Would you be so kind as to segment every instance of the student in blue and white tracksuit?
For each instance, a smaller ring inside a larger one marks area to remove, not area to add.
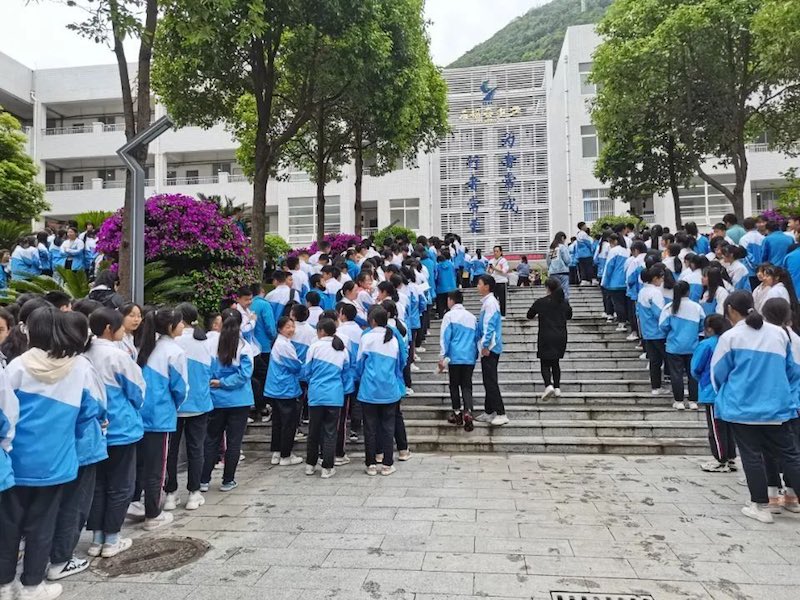
[[[342,291],[341,303],[352,305],[356,310],[356,315],[355,320],[359,327],[367,327],[367,311],[359,301],[360,290],[355,281],[350,281],[343,284]],[[309,324],[314,328],[319,321],[319,317],[313,322],[309,317]],[[322,309],[318,312],[321,316]],[[372,301],[370,297],[370,306]]]
[[[184,329],[181,336],[174,341],[185,351],[187,359],[189,391],[186,400],[179,410],[176,431],[170,438],[167,466],[166,496],[164,510],[174,510],[179,502],[176,494],[178,487],[178,462],[181,439],[184,435],[187,458],[187,490],[189,494],[185,508],[193,511],[205,503],[200,488],[204,456],[205,440],[209,414],[213,408],[210,388],[212,356],[211,349],[213,343],[209,341],[203,329],[198,326],[198,310],[190,303],[184,303],[175,308],[183,315]]]
[[[90,316],[89,325],[94,338],[85,356],[91,361],[105,389],[107,402],[108,424],[106,435],[108,458],[97,465],[94,493],[86,529],[93,531],[93,540],[88,551],[89,556],[111,557],[129,548],[133,542],[128,538],[121,538],[120,533],[135,485],[136,471],[136,446],[143,436],[143,426],[140,411],[144,402],[145,384],[141,369],[118,345],[125,333],[122,315],[116,310],[105,308],[94,311]]]
[[[729,292],[725,285],[721,269],[716,267],[706,267],[702,279],[703,285],[705,289],[700,300],[700,304],[706,316],[713,314],[724,315],[724,303],[728,296]]]
[[[594,278],[593,251],[593,241],[589,233],[589,229],[586,223],[582,222],[578,224],[578,231],[576,235],[576,248],[575,255],[577,259],[580,281],[581,286],[590,284]]]
[[[49,276],[53,276],[54,268],[52,262],[52,258],[48,246],[48,234],[43,231],[36,234],[37,243],[37,249],[39,257],[39,265],[41,274]]]
[[[27,539],[20,583],[26,588],[19,594],[21,598],[35,597],[56,598],[61,592],[61,585],[43,583],[54,535],[57,517],[66,485],[77,479],[81,455],[90,440],[89,432],[99,431],[99,424],[105,417],[97,375],[90,361],[80,354],[85,348],[88,329],[84,321],[82,336],[52,335],[57,328],[63,334],[67,328],[64,316],[53,307],[42,307],[34,310],[27,320],[29,349],[10,363],[5,372],[8,383],[19,400],[19,417],[14,430],[13,446],[9,452],[14,476],[14,486],[0,494],[0,588],[6,597],[16,598],[14,582],[20,542],[23,536]],[[14,419],[12,406],[6,418]]]
[[[250,350],[241,338],[241,314],[233,309],[228,309],[223,312],[223,328],[211,349],[212,356],[210,385],[213,408],[209,416],[203,470],[201,476],[201,491],[207,491],[223,437],[225,435],[225,451],[222,481],[219,490],[225,492],[230,491],[238,486],[235,480],[236,469],[240,458],[242,442],[246,427],[249,410],[253,402],[253,392],[251,382],[253,367]]]
[[[729,296],[726,305],[726,316],[734,327],[721,336],[712,358],[711,369],[712,384],[717,394],[715,405],[718,417],[732,424],[752,501],[741,510],[745,516],[767,523],[774,521],[769,509],[768,485],[763,456],[771,455],[781,463],[785,479],[790,482],[800,482],[800,448],[797,443],[794,424],[798,415],[798,400],[796,395],[798,372],[798,364],[793,358],[790,338],[782,328],[765,322],[762,316],[755,312],[751,294],[738,290]]]
[[[707,259],[703,256],[695,254],[688,257],[686,261],[688,264],[688,268],[684,269],[680,276],[680,280],[686,282],[689,286],[689,298],[695,302],[700,302],[703,294],[703,271],[709,264]]]
[[[20,239],[11,254],[10,267],[11,275],[13,280],[28,279],[40,275],[41,273],[39,254],[33,238],[27,237]]]
[[[442,322],[440,336],[440,350],[439,371],[448,370],[449,387],[453,412],[448,418],[448,422],[459,426],[463,424],[465,431],[469,432],[473,430],[473,393],[472,378],[477,358],[477,318],[463,307],[463,294],[457,290],[448,294],[448,302],[449,310]]]
[[[750,281],[751,289],[755,289],[759,284],[756,274],[758,266],[762,264],[764,236],[756,229],[756,220],[750,217],[744,220],[743,223],[746,233],[739,239],[739,246],[743,248],[746,254],[745,263],[748,269]]]
[[[666,348],[666,333],[662,331],[659,325],[665,302],[662,288],[664,277],[664,268],[653,266],[642,273],[643,286],[639,292],[637,300],[637,313],[642,342],[649,362],[649,371],[652,395],[659,395],[665,392],[662,388],[662,368],[666,363],[667,359]]]
[[[475,286],[477,282],[477,278],[486,273],[489,261],[482,254],[481,250],[477,249],[475,255],[471,260],[469,266],[472,281],[472,285]]]
[[[625,264],[626,284],[627,312],[628,317],[631,327],[631,334],[626,338],[630,341],[634,341],[639,339],[639,326],[637,316],[637,299],[642,286],[641,274],[644,270],[644,266],[647,250],[645,243],[637,240],[631,244],[630,255]]]
[[[306,294],[310,291],[309,278],[308,274],[300,268],[300,262],[298,257],[295,256],[286,258],[286,268],[292,277],[292,288],[296,290],[299,297],[296,301],[303,303],[305,302]]]
[[[287,285],[287,274],[289,278],[291,275],[282,271],[274,271],[272,278],[275,288],[264,297],[272,308],[275,322],[281,317],[285,315],[287,304],[298,301],[298,295],[296,290]]]
[[[673,409],[684,410],[684,374],[687,374],[689,394],[689,408],[697,409],[698,390],[697,383],[690,371],[691,357],[698,344],[703,329],[705,314],[701,306],[689,298],[689,283],[680,280],[673,289],[673,300],[663,308],[659,323],[660,328],[666,335],[666,351],[674,400]]]
[[[134,492],[134,500],[139,500],[139,490],[144,490],[144,502],[145,530],[152,530],[170,524],[173,519],[171,513],[163,512],[161,504],[170,434],[176,430],[178,411],[186,400],[188,392],[188,366],[186,353],[175,340],[184,330],[183,315],[170,307],[147,312],[141,326],[141,344],[137,362],[141,366],[146,384],[145,400],[141,413],[143,421],[144,435],[137,448],[137,486]]]
[[[357,398],[357,382],[356,378],[358,350],[363,332],[357,321],[357,308],[351,304],[342,302],[337,307],[339,318],[339,324],[337,328],[337,334],[345,343],[350,361],[350,376],[348,386],[345,390],[345,404],[341,412],[338,426],[335,465],[337,466],[349,463],[349,458],[346,457],[345,444],[347,437],[347,423],[349,415],[351,428],[350,441],[357,441],[361,427],[363,412]]]
[[[309,349],[301,376],[309,385],[308,401],[309,405],[309,425],[305,471],[306,475],[313,475],[321,452],[322,462],[322,478],[327,479],[335,474],[334,463],[339,417],[343,404],[346,389],[351,388],[351,363],[344,341],[336,335],[337,326],[334,320],[324,318],[318,323],[317,330],[318,340]]]
[[[627,311],[626,288],[627,290],[625,265],[630,253],[621,241],[621,236],[617,234],[611,234],[608,239],[609,249],[601,276],[601,286],[607,292],[614,310],[618,324],[617,331],[626,331]]]
[[[271,464],[285,466],[300,464],[302,459],[292,454],[295,436],[299,419],[302,392],[299,380],[303,363],[298,357],[296,348],[292,341],[296,328],[295,321],[289,317],[281,317],[278,322],[278,335],[273,345],[270,368],[268,372],[264,393],[273,407],[271,443]]]
[[[769,263],[778,266],[782,265],[789,248],[794,242],[792,237],[788,236],[780,229],[780,225],[774,221],[767,222],[767,229],[768,233],[762,243],[762,256],[761,258],[763,263]]]
[[[249,310],[255,315],[255,327],[253,331],[258,352],[254,357],[253,380],[254,408],[252,416],[254,421],[264,420],[268,413],[264,390],[270,359],[271,348],[277,334],[275,314],[271,306],[264,296],[261,283],[252,284],[253,299]]]
[[[378,472],[376,454],[381,453],[383,456],[381,473],[389,475],[396,470],[393,464],[393,444],[395,425],[395,415],[401,395],[399,387],[388,383],[402,378],[403,366],[399,342],[388,325],[388,313],[381,307],[375,307],[370,310],[369,318],[371,329],[362,336],[358,351],[356,376],[359,380],[358,400],[362,405],[364,413],[365,461],[367,474],[374,477]],[[382,448],[377,448],[378,430],[383,444]]]
[[[720,314],[710,314],[705,321],[705,339],[699,343],[693,354],[691,365],[692,376],[698,381],[698,396],[699,404],[705,407],[708,430],[709,443],[714,460],[702,465],[702,470],[709,472],[730,472],[732,467],[735,467],[736,449],[735,439],[731,424],[719,418],[715,411],[716,394],[711,381],[711,360],[721,335],[731,327],[728,321]]]
[[[61,252],[65,257],[65,268],[75,271],[84,270],[84,261],[85,245],[83,241],[79,238],[77,229],[70,226],[67,230],[67,239],[62,243]]]
[[[315,327],[324,311],[320,305],[321,299],[319,292],[313,291],[307,294],[305,298],[306,307],[309,309],[309,316],[307,321],[310,326]]]
[[[450,257],[449,250],[445,248],[437,260],[435,271],[436,304],[438,316],[441,320],[447,309],[447,294],[457,288],[456,281],[456,270]]]
[[[14,479],[11,461],[9,454],[12,448],[16,425],[19,418],[19,401],[10,385],[3,369],[0,369],[0,499],[4,492],[14,486]]]
[[[481,310],[476,326],[476,335],[482,370],[482,380],[485,391],[485,400],[484,413],[475,419],[498,427],[507,424],[509,420],[506,414],[498,379],[498,363],[503,349],[502,326],[502,320],[499,303],[494,294],[496,282],[489,274],[479,277],[477,288],[481,298]]]
[[[746,261],[746,251],[740,246],[735,246],[727,245],[723,251],[724,265],[727,271],[734,289],[739,290],[752,291],[749,272]]]

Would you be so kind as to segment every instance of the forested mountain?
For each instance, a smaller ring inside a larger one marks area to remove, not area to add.
[[[451,68],[476,66],[537,60],[558,60],[565,33],[569,26],[594,23],[600,20],[613,0],[586,0],[587,12],[581,12],[581,0],[553,0],[547,4],[533,8],[524,15],[515,19],[487,40],[471,49],[450,65]]]

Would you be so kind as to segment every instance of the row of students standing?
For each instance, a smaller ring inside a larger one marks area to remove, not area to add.
[[[70,227],[53,235],[43,231],[29,236],[24,236],[19,239],[11,254],[9,271],[12,279],[26,279],[41,275],[53,275],[57,267],[63,267],[69,270],[77,271],[84,270],[93,274],[98,254],[96,247],[96,238],[94,232],[81,239],[76,227]],[[7,282],[3,276],[1,281],[6,288]]]

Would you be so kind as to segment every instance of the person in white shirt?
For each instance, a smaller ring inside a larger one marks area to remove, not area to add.
[[[503,251],[502,246],[497,245],[493,247],[494,256],[489,262],[488,272],[494,279],[497,285],[495,293],[500,304],[501,316],[505,316],[506,312],[506,304],[509,267],[508,261],[503,255]]]

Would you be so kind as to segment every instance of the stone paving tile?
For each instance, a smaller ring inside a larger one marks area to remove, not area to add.
[[[421,569],[428,571],[457,572],[470,573],[526,573],[525,557],[521,554],[502,554],[427,552]]]
[[[256,585],[261,588],[276,589],[307,589],[328,590],[332,589],[354,591],[360,590],[369,571],[365,569],[342,569],[320,568],[307,568],[302,566],[286,567],[280,567],[276,566],[269,569]]]
[[[386,535],[383,540],[380,547],[385,550],[400,550],[411,549],[430,552],[455,552],[470,553],[476,551],[475,544],[477,538],[466,536],[449,536],[445,535],[425,536]]]
[[[527,574],[532,575],[571,576],[582,577],[599,576],[626,578],[636,578],[637,575],[626,559],[613,558],[554,556],[526,556]]]
[[[611,579],[591,577],[587,577],[586,581],[590,591],[600,591],[618,594],[630,594],[651,595],[657,600],[712,600],[712,596],[702,584],[694,582],[678,581],[647,581],[623,579]],[[741,598],[738,600],[747,600]]]
[[[292,543],[291,548],[297,548],[362,549],[381,547],[384,537],[383,535],[353,534],[332,534],[304,532],[299,534]]]
[[[503,538],[479,537],[475,540],[475,552],[480,553],[521,554],[539,556],[574,556],[571,544],[566,540],[546,540],[515,538]]]
[[[107,600],[111,598],[118,600],[140,600],[154,598],[161,600],[183,600],[189,597],[192,592],[191,586],[183,586],[163,584],[151,584],[120,582],[97,582],[90,585],[84,584],[77,584],[67,581],[61,582],[65,590],[60,600]],[[219,588],[215,588],[214,593],[219,593]]]
[[[585,540],[571,540],[569,543],[574,556],[585,557],[632,558],[639,558],[655,560],[676,561],[677,557],[671,546],[665,543],[654,542],[649,540],[644,540],[621,542],[616,542]]]
[[[425,556],[425,552],[395,551],[388,551],[375,547],[364,550],[344,549],[335,549],[331,550],[322,566],[336,568],[359,568],[378,569],[388,566],[394,569],[405,570],[421,570]]]
[[[705,545],[681,542],[670,543],[669,547],[681,562],[699,561],[741,563],[767,565],[780,565],[789,563],[785,557],[781,555],[777,548],[773,549],[769,546],[749,543],[743,539],[742,543],[721,543]],[[795,552],[800,551],[796,546]]]
[[[236,566],[236,567],[252,565],[279,566],[288,566],[301,565],[309,567],[322,567],[332,550],[325,548],[257,548],[243,547],[226,561],[226,566]]]
[[[764,586],[745,584],[737,584],[729,582],[721,583],[705,583],[704,586],[713,600],[796,600],[798,596],[797,586],[779,585],[768,585]]]
[[[451,593],[469,595],[473,593],[473,574],[391,570],[383,569],[372,569],[367,576],[362,588],[367,592],[384,593],[390,592],[437,593],[444,594]]]
[[[635,571],[637,577],[641,579],[658,579],[696,581],[725,580],[737,583],[754,583],[753,577],[744,570],[744,565],[716,562],[690,561],[660,561],[632,558],[628,561]],[[764,570],[762,565],[756,568]]]

